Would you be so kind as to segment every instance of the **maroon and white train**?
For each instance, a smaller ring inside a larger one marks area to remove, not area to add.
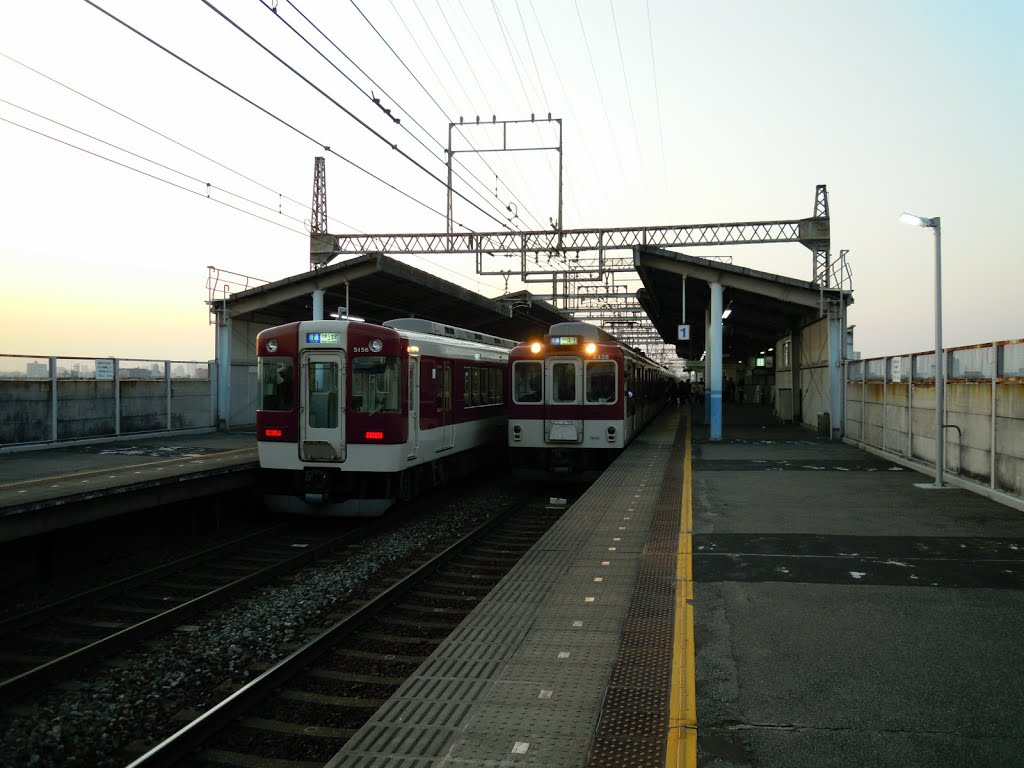
[[[382,514],[395,500],[413,498],[423,486],[443,485],[452,476],[488,457],[489,449],[504,450],[504,431],[507,420],[506,386],[508,355],[515,342],[421,319],[397,319],[378,325],[352,320],[316,320],[296,322],[264,330],[257,337],[259,404],[257,414],[258,455],[270,506],[313,515],[374,516]]]
[[[669,383],[675,378],[668,370],[620,342],[601,328],[582,322],[569,322],[552,325],[543,340],[518,344],[510,353],[508,442],[512,462],[519,465],[534,466],[560,471],[573,471],[605,468],[665,405]]]

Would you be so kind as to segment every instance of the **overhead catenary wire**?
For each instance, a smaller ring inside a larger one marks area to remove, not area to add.
[[[476,69],[469,60],[460,40],[453,27],[439,0],[435,0],[436,5],[449,30],[449,32],[466,65],[467,69],[473,78],[488,110],[491,114],[495,114],[495,111],[489,102],[486,92],[477,75]]]
[[[425,52],[419,44],[415,36],[402,15],[394,5],[392,0],[391,5],[393,10],[415,46],[424,60],[434,77],[438,82],[451,104],[455,105],[455,101],[451,96],[447,89],[444,87],[443,82],[431,64]],[[417,9],[433,39],[436,46],[442,53],[442,57],[448,65],[454,77],[467,101],[472,102],[472,100],[461,83],[461,81],[454,72],[444,52],[429,26],[417,4]],[[459,130],[462,137],[474,151],[476,148],[461,130],[461,125]],[[453,122],[449,117],[449,123]],[[491,166],[485,162],[488,168]],[[537,221],[535,216],[533,220]],[[540,226],[538,221],[538,227]],[[523,208],[528,211],[528,209]]]
[[[308,238],[308,232],[297,230],[279,222],[207,195],[200,191],[194,190],[159,176],[147,172],[127,164],[59,138],[9,119],[0,116],[1,121],[38,135],[121,167],[135,172],[154,180],[162,182],[176,188],[210,200],[219,204]]]
[[[620,35],[614,7],[614,0],[609,0],[609,5],[611,12],[619,56],[621,69],[623,76],[627,98],[627,102],[633,127],[638,153],[641,154],[639,140],[639,133],[636,122],[628,76],[626,70]]]
[[[530,8],[538,28],[558,83],[569,109],[574,124],[581,125],[571,99],[562,79],[558,65],[555,60],[539,17],[533,4],[533,0],[529,0]],[[583,148],[588,157],[589,167],[594,168],[598,167],[592,150],[587,139],[587,133],[581,131],[580,135]],[[583,189],[589,189],[584,184]]]
[[[83,92],[78,90],[55,78],[1,51],[0,56],[46,80],[55,84],[98,106],[211,163],[281,198],[299,206],[306,207],[307,204],[282,193],[242,172],[237,170],[170,136],[114,108]],[[328,217],[347,228],[363,234],[359,229],[353,226],[333,217]]]
[[[655,93],[655,100],[657,112],[659,136],[662,159],[662,175],[666,198],[669,198],[669,187],[667,167],[667,157],[665,152],[664,137],[660,104],[660,95],[658,87],[656,62],[650,8],[650,0],[646,0],[646,7],[649,37],[649,48],[651,55],[652,74]]]
[[[462,86],[461,81],[457,74],[452,67],[448,56],[436,36],[433,32],[429,22],[417,4],[416,8],[434,43],[436,48],[440,52],[442,57],[447,64],[451,72],[457,83],[459,84],[463,94],[466,97],[467,101],[472,101],[466,89]],[[530,210],[524,207],[524,214],[530,217],[536,225],[537,229],[544,229],[544,226]],[[402,22],[417,48],[423,57],[426,58],[426,54],[419,46],[403,19]],[[459,130],[459,134],[467,143],[475,152],[475,148],[466,136],[460,123]],[[454,32],[452,32],[454,38],[461,52],[461,45],[458,41],[457,36],[454,36]],[[447,16],[445,16],[439,2],[437,4],[439,9],[447,22]],[[522,174],[518,164],[518,162],[515,162],[516,167],[520,172],[520,176],[522,179]],[[466,61],[471,71],[474,71],[467,58]],[[432,67],[430,67],[432,73],[437,77],[436,73]],[[517,202],[517,210],[521,203],[521,202]],[[448,24],[450,31],[452,25]],[[526,183],[525,177],[522,182]],[[393,1],[391,6],[394,7]],[[488,103],[488,108],[491,108]],[[507,184],[505,189],[508,189]],[[430,66],[428,61],[428,67]]]
[[[395,6],[393,0],[390,1],[393,10],[432,74],[444,92],[450,103],[454,105],[455,101],[445,87],[442,80],[432,65],[426,53],[420,45],[412,31],[402,15]],[[471,104],[472,100],[452,66],[431,27],[418,4],[414,4],[416,9],[435,45],[440,52],[454,79],[466,100]],[[466,136],[462,133],[464,140]]]
[[[379,106],[379,100],[375,98],[343,71],[327,56],[274,9],[261,0],[264,7],[271,11],[277,19],[287,27],[336,71],[343,77],[366,98]],[[435,154],[425,142],[417,136],[407,127],[392,118],[401,129],[436,159],[443,163],[447,162]],[[458,171],[453,170],[453,174],[486,203],[503,215],[503,211],[496,207],[489,198],[471,185]],[[350,58],[305,15],[289,2],[289,3],[302,17],[308,23],[350,61],[354,64]],[[413,121],[420,129],[429,134],[414,118]],[[374,81],[360,68],[356,65],[358,69],[376,85]],[[482,187],[484,183],[478,178],[473,176]],[[407,110],[402,108],[403,113],[408,114]]]
[[[353,6],[399,62],[447,120],[450,124],[454,122],[429,90],[409,67],[374,24],[354,0],[349,0]],[[506,184],[506,189],[513,197],[518,206],[525,210],[529,209]],[[480,158],[484,165],[496,176],[499,176],[485,159]],[[475,146],[467,139],[469,146],[475,150]]]
[[[527,31],[519,0],[516,0],[516,7],[533,65],[537,80],[546,109],[550,109],[550,102],[543,84],[543,79],[540,73],[534,53],[532,44]]]
[[[579,7],[579,0],[574,0],[574,4],[576,11],[595,82],[603,109],[611,143],[615,154],[620,173],[622,179],[626,176],[620,153],[615,139],[607,106],[596,69],[585,26]]]
[[[326,144],[234,89],[191,62],[166,47],[97,4],[91,0],[82,0],[86,3],[177,60],[244,101],[274,120],[315,144],[326,152],[333,155],[402,196],[431,212],[443,217],[447,215],[370,171],[349,158],[332,149]],[[472,231],[460,223],[456,223],[461,228]]]
[[[2,98],[0,102],[87,138],[173,173],[207,187],[208,190],[216,190],[249,204],[269,211],[302,224],[304,220],[284,213],[268,205],[256,201],[200,178],[157,161],[94,135]]]
[[[377,138],[430,177],[447,188],[447,182],[435,174],[389,139],[356,115],[308,78],[275,53],[236,22],[219,9],[209,0],[200,0],[208,7],[252,42],[313,89]],[[460,192],[453,190],[455,194],[487,217],[501,226],[505,226],[505,222],[496,218]]]

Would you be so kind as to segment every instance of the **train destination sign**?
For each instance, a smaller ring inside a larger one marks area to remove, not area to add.
[[[578,345],[578,336],[553,336],[550,340],[550,344],[561,346]]]
[[[339,344],[341,340],[341,334],[338,332],[306,332],[306,344]]]

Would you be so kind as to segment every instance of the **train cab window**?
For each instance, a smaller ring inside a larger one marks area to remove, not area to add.
[[[576,387],[577,364],[572,362],[556,362],[551,367],[553,391],[551,395],[550,403],[574,403],[578,402]]]
[[[616,378],[617,367],[614,361],[594,361],[586,363],[586,403],[597,404],[614,402],[616,398]]]
[[[268,410],[291,411],[294,406],[294,389],[293,385],[294,373],[293,362],[291,358],[276,357],[259,357],[258,362],[258,378],[260,383],[259,410]]]
[[[518,403],[540,403],[542,398],[543,363],[538,361],[520,361],[513,364],[513,402]]]
[[[309,427],[320,429],[334,429],[338,427],[339,419],[338,397],[339,387],[338,367],[337,363],[321,361],[309,361],[306,366],[307,382],[307,417]]]
[[[350,411],[354,413],[374,414],[379,413],[397,413],[401,411],[401,371],[400,358],[396,356],[367,356],[352,358],[350,371],[351,385]]]

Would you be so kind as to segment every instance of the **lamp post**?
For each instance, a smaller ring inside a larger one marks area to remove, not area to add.
[[[934,488],[943,488],[944,456],[944,427],[943,422],[944,400],[944,357],[942,343],[941,308],[941,232],[940,217],[926,218],[903,212],[900,218],[902,222],[916,226],[933,229],[935,238],[935,342],[936,370],[935,374],[936,394],[936,470]]]

